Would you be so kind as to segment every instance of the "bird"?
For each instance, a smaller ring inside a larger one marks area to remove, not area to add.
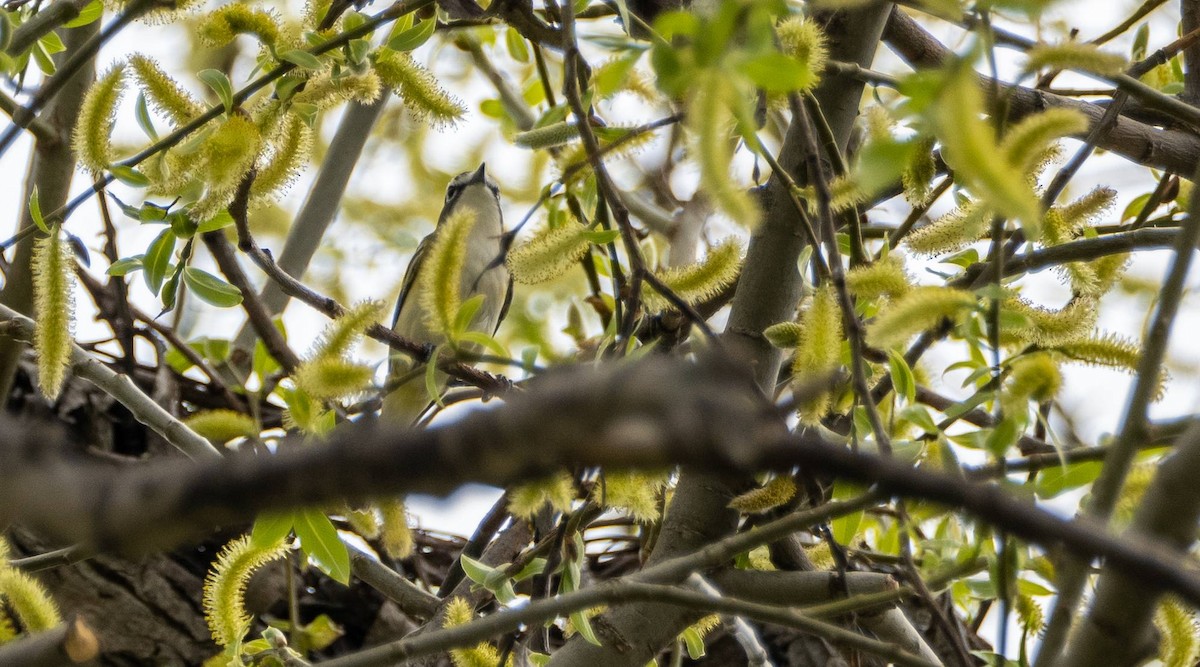
[[[481,293],[485,298],[468,329],[494,335],[509,310],[513,291],[511,274],[502,260],[508,243],[504,227],[498,184],[488,175],[485,162],[479,168],[456,175],[447,186],[444,204],[435,229],[421,241],[406,271],[394,312],[392,329],[403,337],[435,347],[446,342],[446,336],[432,328],[422,299],[415,294],[429,249],[447,220],[454,214],[465,211],[474,215],[474,222],[467,238],[459,289],[463,303]],[[389,356],[388,385],[400,384],[383,398],[381,416],[390,422],[412,425],[431,404],[426,382],[415,376],[416,364],[410,357],[394,352]],[[439,370],[435,381],[439,391],[443,392],[450,378]]]

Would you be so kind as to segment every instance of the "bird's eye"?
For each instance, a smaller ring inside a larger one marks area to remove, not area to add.
[[[448,203],[458,195],[462,188],[462,185],[453,184],[448,187],[446,193],[446,203]]]

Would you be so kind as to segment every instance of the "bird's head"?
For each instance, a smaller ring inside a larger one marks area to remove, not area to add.
[[[498,184],[487,174],[486,164],[481,164],[476,170],[462,173],[453,178],[447,187],[445,202],[440,220],[445,220],[449,215],[462,207],[467,207],[476,214],[478,223],[494,220],[497,225],[501,224]]]

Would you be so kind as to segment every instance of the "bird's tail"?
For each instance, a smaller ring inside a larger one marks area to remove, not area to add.
[[[405,358],[392,358],[389,363],[388,381],[406,380],[384,397],[380,416],[389,422],[409,426],[413,425],[432,402],[426,387],[425,379],[421,374],[413,378],[413,366],[410,360]],[[444,382],[444,374],[439,371],[439,389]]]

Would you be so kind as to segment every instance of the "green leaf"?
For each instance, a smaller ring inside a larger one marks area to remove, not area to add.
[[[1084,486],[1093,482],[1098,478],[1102,467],[1102,462],[1083,462],[1062,466],[1048,467],[1038,472],[1034,485],[1034,491],[1039,499],[1049,499],[1071,490]]]
[[[1009,448],[1015,445],[1020,434],[1018,420],[1012,416],[1008,416],[999,423],[989,434],[985,445],[986,449],[998,458],[1004,457]]]
[[[892,140],[882,140],[867,143],[858,153],[855,173],[856,183],[861,191],[872,197],[898,181],[905,166],[909,164],[920,142],[910,141],[903,142]]]
[[[233,111],[233,91],[231,83],[225,73],[215,69],[206,69],[200,72],[196,75],[213,90],[222,102],[227,112]]]
[[[234,224],[234,220],[226,209],[223,209],[213,217],[200,223],[197,228],[196,233],[201,234],[222,229]]]
[[[126,204],[109,192],[109,198],[112,199],[124,215],[129,218],[136,220],[143,221],[142,213],[142,209]],[[156,206],[148,202],[143,206]]]
[[[106,272],[107,275],[114,276],[124,276],[131,272],[143,269],[143,255],[136,255],[131,257],[119,259],[110,266]]]
[[[604,245],[615,241],[620,235],[620,230],[616,229],[608,230],[590,230],[583,233],[584,238],[593,244]]]
[[[268,351],[262,340],[258,339],[255,344],[252,363],[252,371],[260,378],[265,378],[279,370],[281,367],[278,362]],[[281,318],[277,318],[272,321],[274,325],[281,333],[286,342],[287,336]]]
[[[544,572],[549,560],[545,558],[538,557],[532,559],[516,574],[511,578],[515,582],[519,582]]]
[[[295,517],[291,511],[282,513],[266,513],[259,516],[255,520],[251,534],[251,543],[257,547],[264,548],[274,545],[288,536],[292,529]]]
[[[689,627],[683,631],[680,636],[684,642],[686,649],[691,660],[699,660],[706,654],[704,639],[695,628]]]
[[[514,28],[510,27],[505,31],[505,38],[507,50],[510,56],[518,62],[524,63],[528,63],[530,59],[530,53],[527,45],[523,37]]]
[[[452,338],[456,339],[468,330],[471,322],[482,305],[486,297],[484,294],[477,294],[461,304],[457,312],[453,323]]]
[[[279,54],[279,60],[291,63],[303,69],[312,70],[321,70],[324,66],[320,59],[305,50],[297,49],[293,49]]]
[[[165,220],[170,224],[172,230],[178,238],[185,239],[192,239],[197,231],[198,226],[185,211],[181,209],[167,215]]]
[[[492,336],[480,331],[466,331],[458,336],[459,341],[473,343],[482,347],[499,357],[509,357],[509,354],[502,344]]]
[[[319,107],[314,104],[297,102],[291,105],[292,112],[298,115],[310,128],[314,126]]]
[[[51,55],[64,51],[66,47],[59,36],[54,32],[48,32],[39,39],[39,43],[44,47],[46,53]]]
[[[424,44],[434,33],[436,26],[436,18],[430,18],[421,21],[414,26],[389,39],[386,47],[397,51],[410,51]]]
[[[182,261],[174,270],[164,284],[162,288],[161,298],[164,308],[163,313],[172,310],[176,304],[180,286],[180,282],[182,271],[184,265]]]
[[[91,0],[93,1],[84,6],[76,18],[63,24],[65,28],[75,28],[87,25],[99,19],[103,13],[103,3],[99,0]]]
[[[370,41],[363,39],[354,39],[347,44],[346,51],[351,63],[358,64],[365,62],[368,55],[372,47]]]
[[[348,586],[350,579],[350,559],[348,549],[339,537],[336,528],[323,512],[313,509],[307,509],[295,513],[293,527],[305,553],[321,570],[336,581]]]
[[[159,138],[150,115],[144,93],[139,93],[135,105],[135,116],[138,124],[146,135],[152,140],[157,141]]]
[[[853,544],[864,517],[864,512],[860,511],[843,516],[831,521],[830,526],[834,539],[840,544],[844,545]],[[856,497],[865,490],[862,486],[837,480],[834,485],[833,500],[846,500]]]
[[[147,286],[153,294],[157,295],[162,287],[166,272],[173,254],[176,240],[176,236],[170,229],[166,229],[155,238],[148,247],[143,259],[144,271],[143,275]]]
[[[50,234],[51,230],[46,223],[43,216],[40,205],[40,198],[37,186],[35,185],[29,198],[28,204],[30,215],[35,225],[45,234]]]
[[[167,222],[170,212],[165,208],[152,202],[145,202],[141,208],[133,211],[135,219],[142,223],[153,222]]]
[[[243,298],[241,293],[236,287],[209,273],[194,267],[185,267],[183,273],[183,279],[191,291],[199,298],[213,305],[220,307],[230,307],[240,304]]]
[[[794,59],[779,52],[771,52],[754,57],[742,66],[742,71],[758,86],[771,93],[785,93],[806,88],[812,84],[813,74],[811,70]]]
[[[465,575],[475,583],[484,587],[496,571],[496,569],[470,557],[465,555],[460,555],[460,563]]]
[[[177,373],[182,374],[194,366],[191,360],[186,357],[180,350],[173,346],[168,349],[164,359],[168,366]]]
[[[1122,213],[1121,218],[1122,223],[1136,218],[1142,211],[1150,199],[1151,193],[1144,193],[1131,200]]]
[[[425,387],[430,399],[434,401],[439,407],[445,407],[442,397],[437,376],[437,366],[438,354],[441,348],[435,348],[431,354],[429,360],[426,364],[425,375],[424,379],[425,383]]]
[[[349,11],[344,17],[342,30],[346,32],[352,31],[366,24],[367,18],[362,13],[355,11]]]
[[[1133,45],[1131,51],[1131,57],[1134,61],[1138,61],[1144,59],[1147,52],[1149,36],[1149,27],[1148,23],[1143,23],[1136,31]]]
[[[916,383],[914,375],[909,365],[901,353],[894,350],[889,350],[889,367],[895,393],[906,398],[907,403],[911,405],[915,401]]]
[[[596,646],[602,646],[591,625],[589,619],[583,611],[571,613],[570,619],[577,632],[588,642]]]
[[[123,165],[113,165],[110,170],[114,177],[123,183],[132,187],[139,188],[143,188],[150,185],[150,179],[142,173],[134,168]]]
[[[930,435],[938,432],[937,426],[927,408],[921,405],[908,405],[898,413],[899,417],[920,428]]]

